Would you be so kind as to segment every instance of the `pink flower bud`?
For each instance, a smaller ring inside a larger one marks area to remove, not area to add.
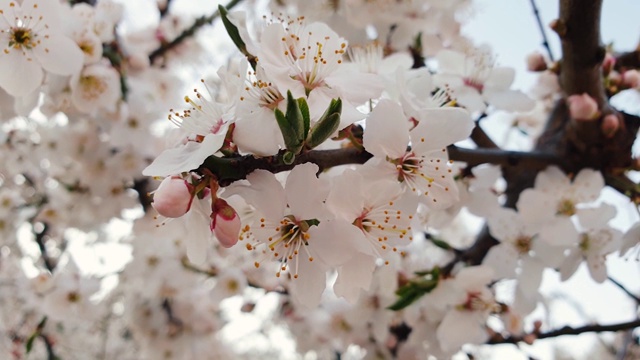
[[[527,56],[527,69],[530,71],[534,72],[538,72],[543,71],[547,69],[547,65],[546,61],[541,53],[537,52],[533,52]]]
[[[605,116],[602,123],[601,128],[604,134],[607,138],[609,138],[613,137],[620,126],[620,122],[619,118],[615,115],[614,114],[610,114]]]
[[[569,107],[569,111],[572,118],[580,120],[594,120],[599,116],[598,106],[595,100],[587,94],[584,93],[579,95],[572,95],[567,98],[567,100]]]
[[[189,211],[193,198],[193,186],[183,179],[179,177],[166,177],[154,193],[153,197],[154,201],[152,205],[160,215],[170,218],[175,218],[180,217]]]
[[[616,62],[616,60],[610,53],[606,53],[604,61],[603,59],[602,69],[603,73],[605,76],[609,74],[614,67]]]
[[[622,79],[623,83],[626,87],[633,88],[638,88],[640,85],[640,72],[634,69],[626,71],[625,71],[622,76],[623,80]]]
[[[218,198],[214,200],[212,208],[213,210],[211,214],[211,229],[222,246],[229,248],[233,246],[238,242],[241,225],[240,219],[234,208],[229,205],[225,200]]]

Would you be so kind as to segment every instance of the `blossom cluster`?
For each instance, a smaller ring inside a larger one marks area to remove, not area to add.
[[[640,226],[621,229],[611,224],[620,208],[601,200],[605,182],[600,170],[584,168],[571,175],[553,165],[531,175],[531,186],[513,200],[503,186],[509,174],[497,165],[453,161],[452,151],[473,150],[468,140],[493,113],[511,113],[517,126],[541,132],[541,118],[561,96],[556,74],[541,55],[529,57],[529,68],[540,73],[539,84],[530,95],[512,87],[516,71],[498,63],[488,46],[476,46],[460,32],[461,20],[470,10],[470,1],[279,1],[270,3],[271,16],[256,16],[249,0],[242,11],[217,9],[216,36],[225,32],[239,51],[211,60],[211,35],[180,42],[190,23],[167,9],[172,1],[157,1],[159,20],[148,28],[132,30],[123,1],[63,2],[56,0],[0,1],[0,65],[0,287],[0,353],[0,357],[184,359],[277,358],[309,353],[319,358],[342,356],[391,359],[450,358],[469,344],[481,345],[500,336],[522,337],[540,330],[541,286],[544,272],[557,272],[565,282],[584,264],[595,283],[608,279],[607,255],[637,253]],[[565,98],[569,116],[579,121],[597,121],[602,114],[594,100],[585,94]],[[494,245],[474,263],[463,256],[478,233],[468,224],[482,218]],[[610,115],[601,124],[612,133],[622,125]],[[203,80],[185,79],[196,68]],[[631,70],[624,81],[637,88]],[[532,135],[523,141],[525,148],[535,141]],[[511,138],[498,145],[511,147]]]

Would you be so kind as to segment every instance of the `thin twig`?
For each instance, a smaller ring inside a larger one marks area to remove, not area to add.
[[[208,16],[202,16],[196,19],[194,23],[190,27],[185,30],[173,40],[167,43],[163,44],[158,48],[150,53],[149,57],[150,63],[153,64],[156,59],[163,56],[170,50],[181,44],[185,40],[193,36],[200,28],[213,22],[220,15],[218,9],[214,13]],[[242,0],[231,0],[225,7],[229,10],[236,6]]]
[[[43,229],[39,232],[34,232],[35,237],[35,241],[37,244],[41,254],[42,259],[47,270],[52,273],[56,266],[55,261],[50,257],[46,248],[45,242],[45,238],[47,234],[49,227],[48,223],[44,222],[43,225]]]
[[[600,325],[596,324],[592,325],[587,325],[575,328],[567,326],[554,330],[536,334],[532,334],[537,339],[545,339],[568,335],[577,335],[590,332],[594,333],[609,332],[614,332],[624,330],[633,329],[640,326],[640,319],[635,319],[635,320],[622,323],[607,325]],[[489,340],[487,344],[504,344],[508,343],[515,344],[521,341],[524,341],[523,337],[519,336],[514,337],[510,336],[505,338],[499,336]]]
[[[612,278],[613,277],[608,276],[607,279],[610,281],[624,292],[631,298],[636,302],[636,304],[640,305],[640,297],[634,294],[623,285],[619,282]]]
[[[535,0],[530,0],[531,5],[533,9],[534,14],[543,40],[542,44],[545,48],[547,52],[549,58],[552,62],[555,61],[554,58],[550,45],[547,38],[545,28],[541,20],[541,17],[536,3]]]

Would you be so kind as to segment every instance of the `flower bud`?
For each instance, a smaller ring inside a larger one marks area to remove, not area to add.
[[[625,71],[622,76],[622,81],[625,86],[629,88],[638,88],[640,85],[640,72],[634,69],[626,71]]]
[[[609,53],[607,53],[603,61],[602,67],[602,71],[605,76],[609,74],[613,69],[615,65],[616,61],[616,59]]]
[[[620,122],[619,118],[615,115],[613,114],[609,114],[604,117],[601,127],[603,133],[607,138],[611,138],[616,133],[620,126]]]
[[[547,69],[547,65],[546,61],[541,53],[537,52],[533,52],[527,56],[527,69],[530,71],[534,72],[538,72],[543,71]]]
[[[180,217],[189,211],[193,198],[193,186],[183,179],[179,177],[166,177],[154,193],[153,197],[154,201],[152,205],[160,215],[170,218],[175,218]]]
[[[241,226],[241,222],[239,216],[233,207],[232,207],[224,200],[217,197],[214,201],[212,208],[210,228],[222,246],[229,248],[233,246],[238,242]]]
[[[578,95],[572,95],[567,98],[567,100],[569,107],[569,111],[572,118],[580,120],[593,120],[597,118],[599,114],[598,106],[595,100],[587,94],[585,93]]]

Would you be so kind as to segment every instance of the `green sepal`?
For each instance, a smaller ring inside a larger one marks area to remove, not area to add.
[[[435,246],[441,249],[449,251],[450,250],[452,250],[452,247],[445,241],[431,236],[429,239]]]
[[[247,52],[246,45],[240,35],[238,28],[228,19],[228,11],[223,5],[219,5],[218,8],[219,13],[224,26],[229,36],[241,53],[248,57],[252,57],[253,56]]]
[[[276,119],[282,134],[287,150],[295,154],[299,153],[302,148],[302,140],[298,139],[298,134],[290,123],[289,120],[282,111],[276,108],[274,111]]]
[[[387,308],[390,310],[397,311],[406,308],[417,300],[437,287],[440,279],[440,269],[436,267],[430,271],[416,272],[417,275],[425,278],[416,279],[409,282],[396,290],[396,295],[400,298]]]

